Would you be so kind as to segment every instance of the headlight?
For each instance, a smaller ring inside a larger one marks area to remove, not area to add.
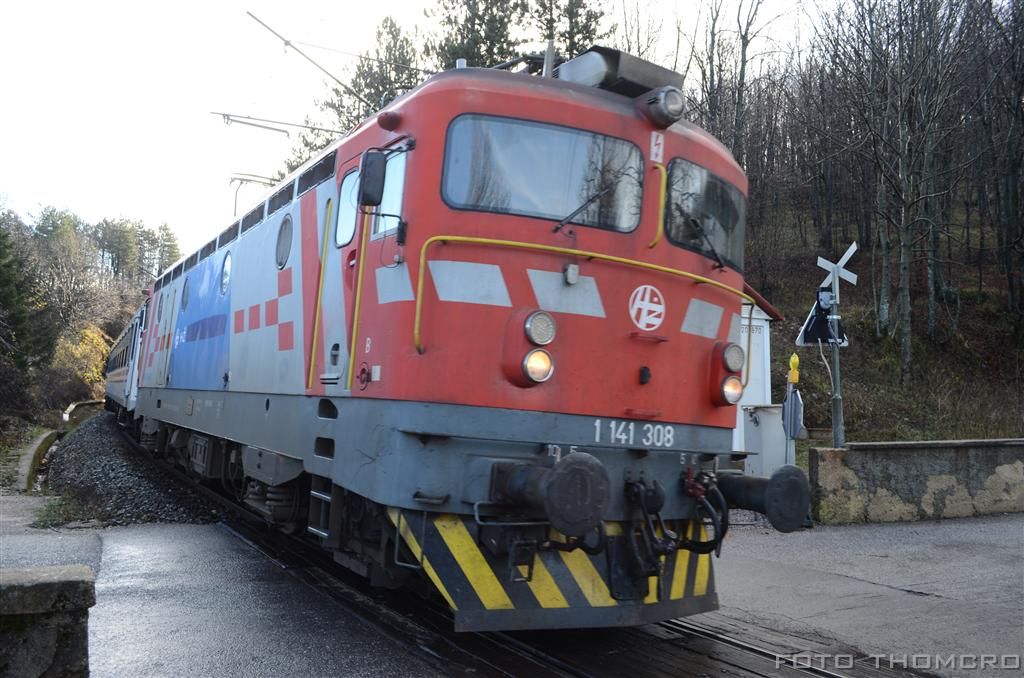
[[[723,380],[722,385],[722,395],[724,400],[731,405],[736,404],[742,396],[743,390],[743,386],[741,381],[736,375],[730,375]]]
[[[682,118],[685,111],[685,99],[682,92],[677,88],[670,86],[665,86],[649,93],[644,111],[648,118],[658,127],[666,128]]]
[[[723,354],[723,361],[725,368],[731,372],[740,372],[744,365],[745,355],[743,350],[738,344],[730,343],[725,348]]]
[[[555,337],[556,333],[556,324],[554,319],[549,313],[542,311],[535,311],[528,316],[525,322],[525,332],[528,339],[536,345],[543,346],[551,343]]]
[[[550,354],[546,351],[542,349],[533,349],[525,355],[522,365],[525,376],[533,382],[540,383],[547,381],[553,375],[553,362]]]

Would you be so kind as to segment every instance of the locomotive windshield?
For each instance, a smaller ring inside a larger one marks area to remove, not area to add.
[[[665,231],[669,240],[676,245],[697,251],[714,259],[723,259],[725,263],[741,271],[743,266],[745,222],[745,198],[739,190],[701,167],[678,157],[670,162],[668,169],[668,199],[665,210]]]
[[[464,115],[455,119],[448,130],[442,195],[449,205],[456,208],[521,215],[560,221],[590,199],[590,203],[571,219],[572,223],[623,232],[633,231],[639,223],[642,200],[643,161],[639,149],[631,142],[582,130],[522,120],[480,115]]]

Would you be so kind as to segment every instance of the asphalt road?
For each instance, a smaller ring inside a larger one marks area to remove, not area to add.
[[[84,563],[97,570],[97,603],[90,615],[90,648],[93,676],[430,675],[431,669],[338,604],[290,575],[288,571],[219,525],[158,524],[98,530],[35,530],[25,527],[41,497],[1,497],[0,510],[0,567]],[[944,676],[1016,676],[1021,670],[953,670],[936,665],[935,657],[1024,654],[1024,514],[933,522],[827,527],[783,535],[764,528],[734,527],[714,568],[723,615],[780,632],[894,658],[932,657],[925,669]]]
[[[825,527],[784,535],[763,529],[741,528],[732,531],[714,568],[723,613],[736,618],[789,633],[840,640],[868,654],[893,655],[911,665],[916,654],[919,669],[925,662],[933,673],[951,676],[1024,676],[1024,672],[1004,669],[952,670],[939,664],[950,655],[1016,655],[1001,665],[1020,665],[1024,647],[1024,513],[999,516],[926,522]]]
[[[0,498],[0,568],[83,563],[96,571],[96,605],[90,610],[89,631],[90,668],[93,678],[168,676],[239,678],[253,676],[436,676],[424,662],[326,596],[307,585],[221,525],[157,524],[104,529],[36,530],[26,526],[44,498],[11,496]]]
[[[96,587],[97,603],[90,613],[90,647],[92,676],[186,675],[191,676],[362,676],[433,675],[423,662],[333,601],[308,586],[219,525],[147,525],[103,531],[103,560]]]

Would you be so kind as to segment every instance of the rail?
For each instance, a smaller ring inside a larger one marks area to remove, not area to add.
[[[706,284],[734,295],[750,303],[747,320],[748,328],[752,323],[753,311],[756,301],[753,297],[736,288],[700,275],[652,263],[590,251],[542,244],[471,236],[437,235],[426,240],[420,249],[414,317],[413,338],[416,351],[421,354],[425,352],[422,342],[422,323],[423,291],[425,276],[427,250],[437,242],[476,244],[516,249],[523,249],[581,257],[593,260],[605,261],[668,274],[691,280],[698,284]],[[752,332],[747,332],[746,363],[742,381],[744,388],[749,381],[750,355]]]

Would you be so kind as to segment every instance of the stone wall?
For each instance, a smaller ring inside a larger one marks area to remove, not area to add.
[[[89,608],[95,604],[94,577],[91,568],[81,565],[45,567],[25,569],[0,569],[0,676],[15,678],[81,678],[89,675],[87,625]]]
[[[808,459],[813,513],[816,520],[823,523],[888,522],[971,516],[1010,512],[1024,512],[1024,438],[994,440],[852,443],[843,449],[811,448]]]

